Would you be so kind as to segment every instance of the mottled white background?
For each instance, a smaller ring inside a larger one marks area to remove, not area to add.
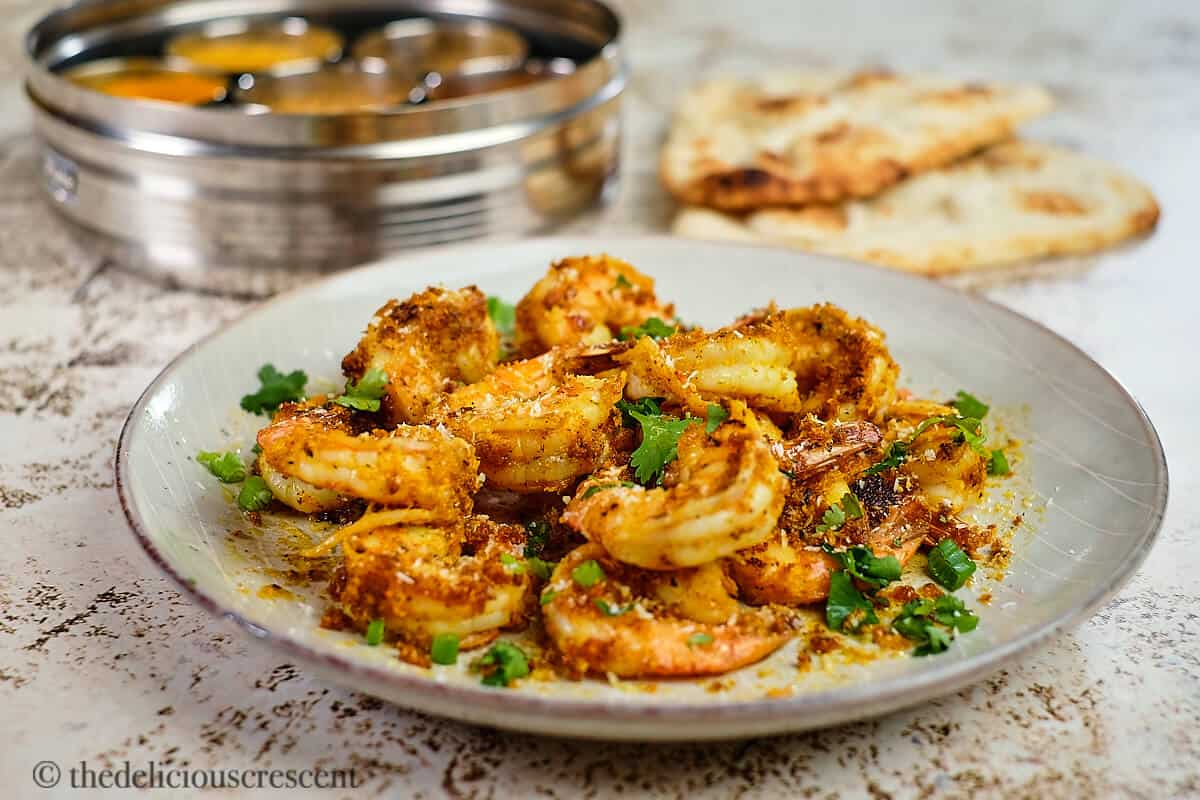
[[[189,605],[156,573],[127,532],[116,504],[111,471],[113,444],[128,406],[170,356],[246,307],[242,302],[162,288],[104,265],[71,243],[36,195],[31,141],[19,83],[19,35],[51,3],[0,1],[0,543],[0,777],[4,796],[40,796],[29,773],[39,759],[99,766],[129,760],[206,767],[354,767],[370,789],[406,796],[522,797],[631,794],[676,797],[767,795],[911,797],[1200,796],[1200,555],[1200,437],[1196,343],[1200,205],[1200,7],[1192,3],[976,2],[837,3],[752,1],[626,0],[628,43],[636,71],[626,104],[625,178],[620,202],[571,228],[600,233],[662,229],[671,210],[655,179],[655,155],[669,109],[689,81],[729,70],[749,71],[779,65],[873,65],[940,70],[972,78],[1042,80],[1056,93],[1061,108],[1028,132],[1109,158],[1149,182],[1165,211],[1158,233],[1145,243],[1089,261],[1090,271],[1054,269],[1033,282],[989,288],[986,293],[1068,336],[1116,374],[1144,404],[1166,444],[1174,487],[1160,543],[1132,583],[1089,623],[966,692],[879,720],[800,736],[707,746],[614,746],[546,740],[476,729],[416,715],[316,681]]]

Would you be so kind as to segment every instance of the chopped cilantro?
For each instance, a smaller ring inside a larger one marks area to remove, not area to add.
[[[549,579],[555,565],[554,562],[547,562],[536,556],[531,556],[526,559],[525,564],[527,571],[532,575],[540,579],[545,580]]]
[[[246,411],[257,414],[271,414],[284,402],[303,400],[307,376],[305,372],[297,370],[287,374],[280,373],[273,365],[268,363],[258,370],[257,376],[261,385],[257,392],[241,397],[240,406]]]
[[[343,394],[335,398],[333,402],[343,406],[362,411],[375,412],[379,411],[385,387],[388,382],[388,376],[383,370],[375,369],[368,369],[358,381],[348,381]]]
[[[822,523],[816,526],[816,532],[822,532],[835,531],[839,529],[850,519],[863,518],[863,510],[856,496],[850,492],[846,492],[839,502],[831,505],[824,513]]]
[[[976,570],[976,564],[959,546],[953,539],[945,538],[928,553],[928,567],[930,575],[941,585],[952,591],[961,587]]]
[[[629,481],[623,481],[610,483],[599,484],[589,487],[580,498],[585,500],[602,491],[615,488],[629,488],[637,485]]]
[[[237,501],[238,507],[245,511],[258,511],[264,509],[272,502],[273,496],[264,479],[259,476],[255,475],[247,478],[238,494]]]
[[[430,658],[433,663],[441,665],[451,665],[457,662],[459,651],[459,636],[453,633],[440,633],[433,637],[430,649]]]
[[[215,452],[202,451],[196,455],[196,461],[204,466],[223,483],[233,483],[243,480],[246,476],[246,469],[238,455],[234,452],[219,453]]]
[[[606,575],[600,564],[594,560],[588,560],[575,567],[572,571],[572,579],[579,585],[584,588],[588,588],[605,579]]]
[[[495,296],[488,296],[487,301],[487,312],[497,330],[503,337],[510,336],[514,333],[516,310],[514,306]]]
[[[623,606],[610,604],[601,598],[597,598],[594,602],[598,609],[607,616],[612,617],[620,616],[628,611],[632,608],[632,603]]]
[[[634,467],[636,480],[644,485],[661,483],[666,466],[677,458],[678,440],[687,427],[699,421],[691,418],[679,419],[669,415],[649,415],[630,409],[629,413],[642,427],[642,442],[632,454],[630,464]]]
[[[711,634],[703,632],[698,632],[689,636],[687,640],[688,647],[707,646],[713,643],[714,638]]]
[[[501,641],[496,643],[478,660],[478,666],[487,670],[481,682],[487,686],[507,687],[515,680],[528,676],[530,671],[526,654],[517,646],[509,642]]]
[[[654,416],[662,414],[661,405],[665,398],[657,397],[647,397],[631,402],[622,399],[614,405],[622,412],[622,420],[625,427],[637,428],[640,423],[632,416],[631,412],[638,412],[642,414]]]
[[[826,606],[826,619],[828,627],[836,631],[856,632],[865,624],[878,622],[878,618],[870,601],[854,586],[851,576],[845,571],[837,571],[830,576],[830,591]]]
[[[989,458],[987,470],[989,475],[1000,476],[1008,475],[1011,470],[1007,459],[1002,449],[993,449]]]
[[[891,444],[885,453],[884,458],[870,467],[863,473],[864,477],[878,474],[890,470],[899,468],[907,460],[909,444],[905,441],[896,441]]]
[[[540,556],[548,543],[551,535],[551,526],[545,520],[533,520],[526,524],[527,539],[524,550],[524,554],[527,558],[531,557]]]
[[[824,551],[830,555],[841,564],[843,570],[852,577],[876,589],[900,578],[902,569],[900,563],[895,556],[876,557],[866,546],[854,546],[840,552],[827,545],[822,545]]]
[[[526,570],[526,563],[509,553],[501,553],[500,557],[500,561],[506,571],[515,574],[524,574]]]
[[[365,635],[366,644],[370,646],[377,646],[383,641],[385,630],[385,623],[383,619],[373,619],[368,626]]]
[[[908,602],[891,625],[896,632],[918,644],[912,653],[918,657],[944,652],[949,646],[954,634],[970,632],[978,626],[978,617],[966,608],[960,599],[951,595],[945,595],[934,600],[925,599]]]
[[[556,591],[551,589],[547,589],[540,595],[539,601],[541,606],[545,606],[552,602],[554,598],[559,593]]]
[[[706,433],[710,435],[729,417],[729,412],[721,406],[717,404],[708,404],[706,412]]]
[[[893,442],[885,453],[884,458],[870,467],[863,473],[864,477],[878,474],[887,470],[898,468],[906,462],[910,456],[912,444],[929,429],[937,425],[943,425],[955,428],[959,437],[981,456],[988,458],[993,454],[984,446],[985,436],[980,418],[942,415],[927,418],[919,423],[910,436],[905,439]]]
[[[614,284],[614,289],[633,288],[633,284],[624,275],[619,273]]]
[[[951,404],[963,418],[971,418],[982,420],[987,414],[989,410],[989,406],[985,404],[970,394],[960,389],[956,394],[956,398]]]
[[[639,326],[625,326],[621,328],[617,338],[622,341],[640,338],[646,335],[655,340],[666,338],[674,334],[678,328],[668,324],[658,317],[650,317]]]

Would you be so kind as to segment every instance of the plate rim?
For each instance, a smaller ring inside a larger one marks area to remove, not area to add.
[[[439,709],[439,699],[491,713],[495,727],[554,734],[550,727],[520,723],[561,713],[613,722],[650,722],[661,724],[696,722],[749,723],[768,733],[782,733],[877,716],[956,691],[979,680],[1052,637],[1087,620],[1131,579],[1149,554],[1161,531],[1169,496],[1169,472],[1161,437],[1140,403],[1115,375],[1070,340],[1043,324],[989,298],[925,278],[868,264],[761,244],[686,240],[665,234],[603,236],[567,235],[483,241],[396,253],[301,285],[256,304],[197,340],[168,361],[136,399],[126,417],[117,442],[114,464],[115,488],[126,523],[148,558],[200,607],[218,618],[229,620],[255,640],[317,669],[334,683],[371,694],[371,684],[385,684],[420,702],[388,701],[440,716],[473,723],[469,717]],[[930,666],[917,674],[874,681],[856,681],[843,686],[781,698],[761,698],[721,702],[672,701],[668,703],[628,697],[619,699],[576,699],[439,681],[424,675],[412,675],[312,647],[283,633],[271,630],[222,605],[192,581],[183,577],[152,541],[148,528],[134,507],[128,457],[148,401],[183,362],[219,336],[270,308],[363,273],[385,271],[432,254],[463,254],[499,248],[548,247],[559,241],[570,251],[589,241],[594,252],[618,252],[626,244],[713,248],[733,251],[766,250],[919,284],[947,298],[970,298],[1054,338],[1108,381],[1142,424],[1159,476],[1148,525],[1136,535],[1135,549],[1072,610],[979,654]],[[696,739],[746,735],[681,729],[674,735],[614,735],[605,731],[570,735],[607,740]],[[505,713],[515,715],[510,726],[502,720]]]

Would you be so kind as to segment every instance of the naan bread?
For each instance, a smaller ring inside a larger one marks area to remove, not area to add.
[[[907,176],[944,165],[988,145],[1010,138],[1017,124],[1047,112],[1053,104],[1049,95],[1037,86],[968,83],[927,76],[825,71],[769,74],[755,81],[719,80],[694,87],[681,102],[661,156],[660,175],[668,190],[684,203],[736,211],[872,196]]]
[[[869,200],[794,209],[768,209],[739,217],[699,208],[683,208],[672,228],[680,236],[790,245],[811,251],[876,263],[928,275],[946,275],[970,269],[1043,257],[1093,252],[1154,228],[1159,215],[1158,203],[1146,187],[1106,163],[1060,148],[1026,141],[1003,143],[955,164],[914,177]]]

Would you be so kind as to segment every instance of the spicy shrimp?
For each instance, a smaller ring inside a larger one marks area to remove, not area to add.
[[[565,375],[558,366],[554,352],[539,358],[505,364],[480,382],[448,395],[443,421],[450,430],[474,445],[489,486],[521,493],[558,492],[570,487],[578,478],[594,471],[606,460],[619,418],[614,406],[621,397],[626,377],[621,373],[600,377]]]
[[[571,552],[557,566],[543,595],[542,609],[547,633],[567,668],[577,673],[610,674],[627,678],[683,677],[719,674],[759,661],[783,645],[792,634],[782,619],[769,609],[750,609],[734,600],[732,588],[718,563],[666,573],[642,570],[618,562],[593,542]]]
[[[598,344],[614,339],[624,327],[641,325],[654,316],[668,323],[675,317],[673,304],[660,302],[655,293],[654,281],[624,261],[603,255],[566,258],[551,265],[549,270],[519,302],[516,308],[515,344],[518,352],[526,356],[538,355],[556,346]]]
[[[592,541],[600,543],[617,560],[649,569],[666,570],[699,565],[760,543],[773,532],[784,504],[786,483],[768,443],[743,407],[710,435],[699,421],[685,429],[677,443],[677,460],[669,468],[660,488],[618,484],[601,474],[586,482],[562,514],[562,521]]]
[[[320,487],[285,474],[273,466],[270,460],[260,453],[257,460],[258,471],[274,497],[284,504],[302,513],[318,513],[336,510],[348,504],[353,499],[332,489]],[[327,402],[327,398],[322,395],[310,399],[302,403],[283,403],[273,417],[272,424],[277,428],[302,425],[309,429],[315,429],[353,434],[358,426],[356,418],[348,408]]]
[[[383,416],[392,424],[427,422],[438,407],[445,393],[459,385],[475,382],[490,372],[499,360],[500,336],[488,313],[486,296],[475,286],[455,291],[434,286],[403,301],[391,300],[375,313],[358,345],[342,361],[343,372],[352,379],[359,379],[369,370],[380,370],[387,376],[382,405]]]
[[[459,635],[462,649],[484,645],[501,629],[522,623],[532,584],[526,570],[515,567],[525,547],[525,533],[519,526],[498,523],[474,515],[445,526],[386,526],[364,531],[347,538],[343,545],[344,560],[331,581],[330,592],[340,611],[362,628],[374,619],[382,619],[388,632],[411,644],[425,645],[438,633]]]
[[[356,435],[330,421],[343,415],[326,410],[321,413],[298,414],[281,419],[260,430],[256,439],[262,450],[260,462],[281,475],[319,489],[389,507],[419,508],[429,512],[429,519],[451,520],[471,510],[471,496],[479,486],[478,461],[470,444],[440,428],[402,425],[390,431],[377,430]]]
[[[908,458],[897,472],[900,484],[916,487],[935,505],[943,505],[954,513],[978,503],[984,491],[987,475],[987,460],[968,443],[958,429],[947,425],[931,425],[920,432],[908,445]],[[909,440],[923,420],[938,417],[954,417],[957,413],[953,407],[931,402],[910,400],[895,405],[889,415],[889,438]]]

